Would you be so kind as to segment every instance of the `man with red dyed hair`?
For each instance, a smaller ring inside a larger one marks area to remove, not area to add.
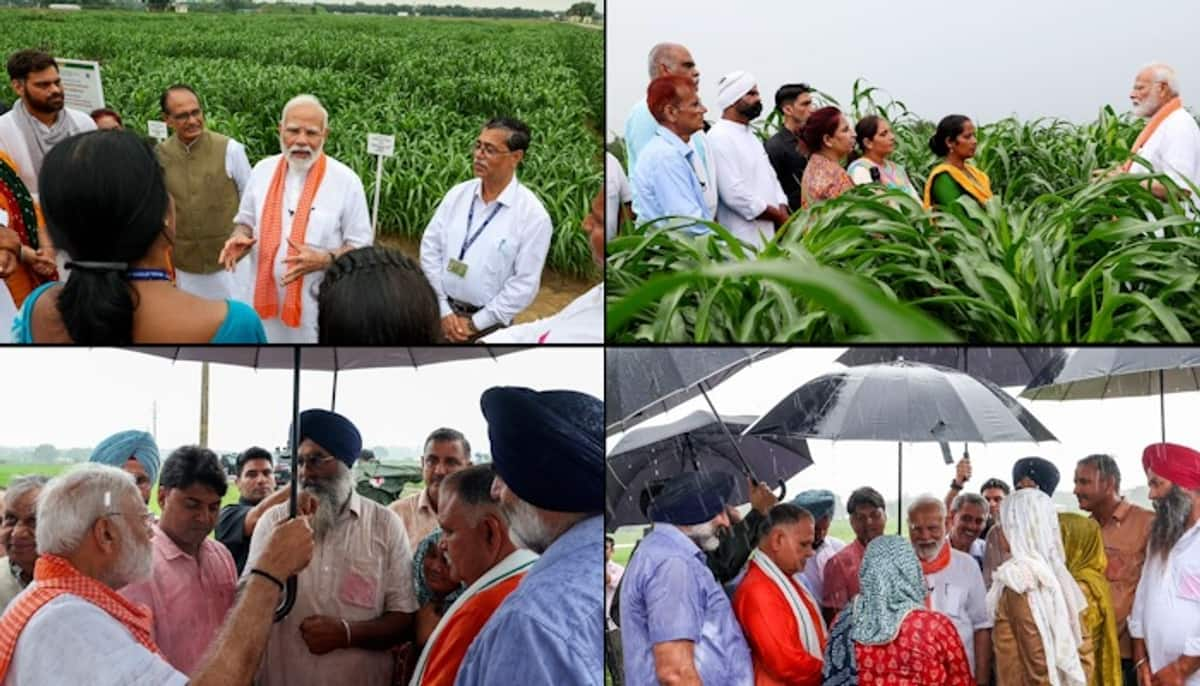
[[[1133,655],[1139,684],[1200,686],[1200,452],[1178,444],[1159,443],[1148,446],[1143,453],[1143,463],[1156,513],[1146,551],[1146,558],[1128,623],[1129,633],[1133,640]]]
[[[703,115],[707,110],[701,103],[695,84],[683,76],[667,75],[652,80],[647,92],[647,105],[658,124],[655,137],[643,147],[639,164],[633,176],[635,214],[641,218],[650,219],[672,216],[711,220],[713,216],[704,198],[704,182],[696,172],[696,152],[689,144],[690,137],[703,127]],[[709,228],[683,219],[674,221],[671,225],[694,235],[709,233]]]

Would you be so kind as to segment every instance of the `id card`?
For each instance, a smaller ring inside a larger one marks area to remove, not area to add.
[[[468,270],[468,265],[464,262],[452,258],[449,262],[447,268],[449,272],[461,278],[465,278]]]

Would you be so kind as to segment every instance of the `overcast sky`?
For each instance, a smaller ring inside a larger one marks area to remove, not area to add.
[[[752,3],[696,3],[689,0],[610,0],[607,18],[607,129],[620,136],[630,106],[645,95],[648,51],[659,41],[679,42],[690,48],[701,72],[701,99],[710,109],[709,120],[722,116],[712,109],[720,76],[738,69],[755,74],[769,113],[776,88],[788,82],[805,81],[848,104],[852,82],[860,76],[887,90],[922,117],[935,121],[948,113],[963,113],[985,123],[1015,113],[1024,119],[1047,115],[1090,122],[1105,103],[1127,112],[1129,91],[1138,67],[1155,60],[1170,62],[1179,70],[1185,104],[1200,104],[1200,62],[1194,34],[1200,23],[1200,3],[1175,0],[1019,0],[950,4],[937,0],[798,3],[793,0],[758,0]]]
[[[0,444],[12,446],[50,443],[59,448],[90,446],[121,429],[151,429],[153,404],[158,401],[158,443],[164,452],[199,439],[200,362],[182,362],[116,349],[49,349],[0,347],[0,369],[4,369],[4,393],[0,393]],[[337,409],[357,424],[366,445],[419,446],[432,429],[446,425],[462,430],[478,451],[489,451],[485,423],[479,408],[480,393],[493,385],[522,385],[538,390],[571,389],[602,397],[603,359],[601,348],[561,348],[543,347],[489,359],[458,361],[412,369],[361,370],[339,373]],[[248,369],[213,364],[210,368],[210,448],[237,452],[255,444],[269,448],[286,445],[291,408],[291,371]],[[301,373],[301,409],[330,406],[333,374],[313,371]]]
[[[1012,463],[1023,457],[1037,455],[1056,463],[1062,478],[1058,491],[1070,493],[1076,461],[1092,453],[1110,453],[1117,459],[1122,475],[1122,490],[1146,485],[1140,459],[1144,446],[1160,440],[1158,396],[1144,398],[1056,401],[1018,399],[1059,439],[1059,443],[969,445],[974,474],[966,489],[977,493],[981,482],[996,476],[1011,484]],[[801,349],[797,348],[760,360],[715,388],[709,396],[720,413],[762,415],[795,388],[820,375],[843,367],[834,361],[846,348]],[[856,487],[871,485],[890,501],[897,496],[897,445],[891,442],[831,441],[815,439],[808,441],[814,464],[787,482],[789,495],[811,488],[831,489],[844,501]],[[907,499],[922,493],[945,494],[954,474],[954,465],[947,466],[936,443],[904,444],[904,491]],[[1193,419],[1200,414],[1200,393],[1177,393],[1166,396],[1167,441],[1200,447],[1200,424]],[[669,422],[708,406],[702,398],[697,398],[646,424]],[[963,445],[952,443],[956,461],[961,455]],[[608,438],[607,448],[611,450],[621,435]],[[1014,397],[1023,389],[1009,388]]]

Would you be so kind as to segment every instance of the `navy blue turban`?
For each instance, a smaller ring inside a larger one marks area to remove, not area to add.
[[[1028,457],[1018,460],[1014,465],[1012,474],[1014,489],[1023,477],[1030,477],[1046,495],[1052,496],[1060,480],[1060,474],[1057,468],[1049,461],[1039,457]]]
[[[480,400],[482,411],[487,422],[494,470],[518,497],[536,507],[552,511],[576,513],[599,513],[605,510],[604,472],[603,401],[592,396],[572,391],[537,391],[520,387],[493,387],[483,393]]]
[[[834,509],[835,497],[832,491],[818,489],[803,491],[791,500],[791,504],[803,508],[812,514],[815,520],[831,517]]]
[[[671,479],[651,502],[648,515],[652,521],[687,526],[708,522],[725,510],[726,502],[734,490],[735,481],[734,476],[726,472],[709,471],[705,472],[686,472]]]
[[[337,413],[321,409],[309,409],[300,413],[300,442],[310,439],[350,468],[358,457],[362,447],[361,434],[350,420]]]

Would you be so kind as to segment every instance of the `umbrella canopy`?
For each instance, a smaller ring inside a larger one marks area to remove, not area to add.
[[[901,361],[889,363],[851,367],[817,377],[796,389],[755,422],[746,434],[790,434],[834,440],[884,440],[902,442],[1032,442],[1057,440],[1027,409],[996,385],[950,368]]]
[[[1200,348],[1155,348],[1131,347],[1127,348],[1083,348],[1059,352],[1022,392],[1020,396],[1035,400],[1095,399],[1160,395],[1160,421],[1162,438],[1165,442],[1165,393],[1195,391],[1200,390]]]
[[[606,369],[605,396],[606,434],[610,435],[628,429],[637,423],[662,413],[716,386],[757,359],[773,354],[781,349],[734,348],[650,348],[610,347],[605,350]]]
[[[952,368],[1003,387],[1024,386],[1055,357],[1058,348],[1029,346],[1017,347],[914,346],[887,347],[859,346],[850,348],[836,360],[846,366],[854,366],[896,361],[901,359]]]
[[[622,526],[647,522],[647,518],[642,510],[642,495],[648,486],[686,471],[724,471],[736,475],[733,501],[741,503],[749,500],[748,481],[741,476],[742,468],[733,443],[728,438],[726,429],[738,434],[753,422],[753,417],[722,415],[719,422],[710,410],[697,410],[671,423],[632,429],[616,443],[606,461],[606,526],[610,531]],[[761,435],[735,439],[744,459],[748,461],[757,477],[771,483],[789,478],[813,463],[806,443],[801,437],[784,435]]]

